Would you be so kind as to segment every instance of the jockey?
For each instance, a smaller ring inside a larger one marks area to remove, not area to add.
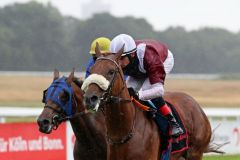
[[[95,51],[97,41],[99,45],[99,48],[102,54],[107,55],[109,53],[110,39],[109,39],[105,37],[100,37],[96,39],[91,43],[90,51],[89,52],[92,56],[89,61],[87,67],[85,76],[85,80],[90,74],[90,70],[91,68],[95,63],[96,59],[97,59]]]
[[[171,110],[164,100],[163,98],[164,92],[164,86],[165,77],[172,69],[174,64],[174,60],[173,55],[166,45],[162,43],[155,40],[134,40],[131,36],[124,34],[120,34],[113,39],[110,44],[110,51],[113,53],[117,53],[122,47],[124,44],[124,52],[119,62],[119,63],[122,68],[124,73],[128,75],[126,82],[129,90],[130,95],[137,93],[139,99],[144,101],[151,100],[154,105],[159,108],[160,113],[165,116],[170,123],[172,127],[172,135],[177,136],[183,134],[183,130],[178,123],[173,115]]]

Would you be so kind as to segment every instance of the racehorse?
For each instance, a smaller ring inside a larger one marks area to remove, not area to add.
[[[158,160],[160,156],[160,137],[157,126],[153,120],[147,117],[145,113],[134,105],[128,92],[127,87],[124,81],[122,70],[117,61],[120,59],[123,52],[123,48],[116,54],[112,54],[102,58],[98,45],[96,48],[96,53],[99,57],[91,70],[91,75],[83,83],[82,88],[85,92],[84,97],[84,101],[89,108],[101,109],[104,111],[106,120],[108,149],[107,154],[108,160],[154,160]],[[207,117],[196,101],[188,95],[184,93],[177,93],[174,92],[170,93],[166,93],[164,99],[173,105],[181,116],[189,135],[189,139],[188,150],[177,153],[171,155],[171,160],[183,159],[192,160],[201,160],[203,156],[203,153],[210,152],[215,152],[215,150],[210,148],[210,141],[212,134],[211,127]]]
[[[106,160],[106,142],[105,135],[106,129],[105,124],[105,120],[102,112],[98,112],[95,114],[88,112],[83,103],[83,93],[81,89],[82,82],[78,81],[74,76],[74,71],[70,74],[68,78],[65,77],[59,78],[59,73],[56,69],[54,72],[54,80],[50,87],[46,91],[44,100],[45,104],[44,108],[41,114],[38,118],[37,122],[39,126],[39,130],[44,133],[50,134],[52,130],[57,128],[63,121],[70,120],[71,125],[73,130],[76,137],[74,148],[74,160]]]

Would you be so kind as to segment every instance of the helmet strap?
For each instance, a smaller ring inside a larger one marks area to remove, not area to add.
[[[128,58],[130,63],[128,64],[132,64],[134,60],[136,55],[134,56],[131,55],[134,53],[135,55],[135,52],[131,53],[126,55]]]
[[[125,56],[127,56],[129,60],[129,64],[131,64],[133,60],[132,56],[130,55],[132,54],[128,54]]]
[[[130,72],[132,72],[130,71],[134,69],[133,68],[137,67],[138,69],[138,60],[137,56],[133,56],[135,57],[131,56],[131,54],[127,54],[126,56],[127,56],[129,60],[129,64],[124,68],[123,67],[123,71],[127,74]]]

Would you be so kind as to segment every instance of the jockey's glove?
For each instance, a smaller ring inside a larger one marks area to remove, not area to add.
[[[130,96],[137,100],[139,100],[139,97],[138,92],[137,92],[132,88],[128,88],[128,93],[129,91]]]

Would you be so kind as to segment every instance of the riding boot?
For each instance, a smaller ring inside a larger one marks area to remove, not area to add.
[[[159,106],[159,111],[162,115],[166,117],[172,127],[172,136],[177,136],[183,134],[183,130],[179,124],[176,120],[173,114],[172,113],[171,109],[169,107],[166,103],[164,99],[162,98],[164,97],[159,97],[151,100],[154,104],[155,106]]]
[[[165,116],[165,118],[166,116],[168,120],[172,127],[172,136],[176,137],[184,133],[183,130],[179,124],[176,120],[173,114],[172,115],[172,111],[171,113]]]

